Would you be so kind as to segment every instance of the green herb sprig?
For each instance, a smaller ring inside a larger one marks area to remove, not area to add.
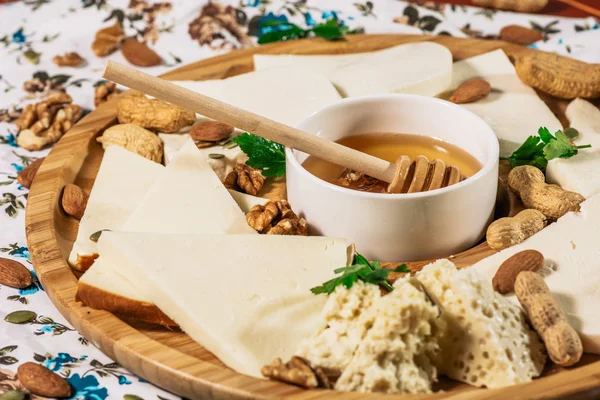
[[[394,288],[386,281],[390,272],[410,272],[405,263],[393,269],[382,268],[379,261],[374,261],[371,263],[363,256],[357,253],[354,258],[354,264],[350,266],[336,269],[334,273],[341,275],[328,281],[317,287],[311,288],[312,294],[331,294],[337,286],[342,285],[349,288],[360,279],[364,282],[382,286],[391,292]]]
[[[285,174],[285,151],[284,146],[278,143],[270,141],[261,137],[246,132],[233,139],[233,142],[237,143],[241,149],[249,158],[246,164],[252,167],[257,168],[262,170],[262,176],[269,177],[275,176],[280,177]]]
[[[340,24],[336,19],[332,18],[309,29],[303,29],[296,25],[286,21],[272,20],[264,22],[260,28],[274,28],[274,30],[265,33],[258,38],[258,43],[263,44],[275,42],[305,38],[310,36],[321,37],[327,40],[342,40],[345,34],[355,33],[346,26]]]
[[[507,159],[512,167],[524,165],[531,165],[541,169],[545,169],[549,160],[557,158],[569,158],[578,154],[578,149],[591,148],[591,145],[584,145],[576,146],[571,144],[570,140],[577,138],[578,134],[577,130],[568,127],[564,132],[559,130],[553,136],[547,128],[541,127],[538,131],[538,136],[531,136],[515,151]]]

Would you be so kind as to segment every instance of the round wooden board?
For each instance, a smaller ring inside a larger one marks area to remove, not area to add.
[[[330,399],[334,398],[355,399],[382,399],[390,396],[378,394],[345,393],[319,390],[308,391],[287,384],[252,378],[238,374],[226,367],[210,353],[181,332],[135,322],[126,322],[105,311],[91,309],[75,301],[77,279],[66,260],[76,236],[78,222],[64,213],[59,206],[60,195],[65,184],[76,183],[89,193],[93,184],[103,153],[94,138],[107,127],[116,123],[116,104],[114,100],[102,105],[83,119],[56,144],[39,170],[29,195],[26,214],[26,232],[33,265],[47,293],[57,308],[82,335],[121,365],[147,380],[182,396],[201,399]],[[535,51],[503,42],[453,38],[443,36],[369,35],[349,36],[347,41],[331,42],[320,40],[305,40],[277,43],[234,52],[185,66],[162,76],[174,80],[199,80],[224,78],[253,70],[252,55],[258,53],[281,54],[334,54],[370,51],[404,43],[420,41],[434,41],[444,45],[452,51],[455,61],[501,48],[510,56]],[[563,398],[577,392],[577,399],[600,397],[600,362],[595,362],[599,357],[586,355],[578,367],[565,370],[555,367],[546,372],[545,376],[530,383],[494,390],[476,389],[450,380],[440,383],[438,388],[445,391],[432,395],[393,396],[395,398],[420,399],[472,399]],[[452,258],[459,266],[467,266],[494,252],[483,244]],[[566,103],[544,97],[564,122],[563,112]],[[419,269],[425,262],[410,264],[412,269]]]

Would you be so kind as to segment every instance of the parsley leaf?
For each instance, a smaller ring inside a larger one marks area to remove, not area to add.
[[[246,132],[232,140],[239,145],[242,151],[247,154],[249,158],[246,164],[252,167],[257,168],[262,170],[262,175],[266,177],[276,176],[279,177],[285,175],[285,153],[284,146],[280,144]]]
[[[538,136],[529,136],[521,146],[508,157],[511,167],[526,165],[531,165],[543,170],[546,168],[548,161],[557,158],[569,158],[578,154],[578,149],[588,148],[592,145],[575,146],[570,143],[569,138],[577,136],[577,130],[569,128],[564,132],[559,130],[553,136],[547,128],[541,127],[538,131]],[[565,134],[565,132],[569,134],[569,137]]]
[[[341,275],[328,281],[317,287],[311,288],[312,294],[331,294],[337,286],[342,285],[349,288],[360,279],[365,282],[377,285],[381,285],[388,290],[392,292],[393,288],[387,281],[390,272],[410,272],[405,263],[394,269],[382,268],[379,261],[374,261],[371,263],[362,255],[356,253],[354,259],[354,264],[350,266],[336,269],[333,273]]]

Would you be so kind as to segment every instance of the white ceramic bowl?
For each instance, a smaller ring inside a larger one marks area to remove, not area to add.
[[[417,95],[399,94],[388,94],[346,99],[326,107],[300,122],[298,129],[334,140],[347,136],[365,133],[392,132],[432,136],[458,146],[470,153],[482,164],[482,169],[471,177],[455,185],[426,192],[407,194],[389,194],[362,192],[339,187],[314,176],[301,166],[308,154],[286,148],[286,173],[288,198],[294,210],[307,219],[312,234],[346,238],[357,245],[357,251],[369,258],[384,261],[406,261],[425,260],[444,257],[466,250],[482,238],[493,215],[497,189],[499,154],[498,140],[492,129],[477,115],[461,107],[446,101]]]

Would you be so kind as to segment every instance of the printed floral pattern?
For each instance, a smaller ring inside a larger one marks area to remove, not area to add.
[[[95,32],[116,23],[121,24],[127,37],[135,37],[155,50],[163,59],[162,65],[145,69],[148,73],[159,74],[180,64],[192,62],[231,50],[255,46],[262,36],[289,30],[276,38],[294,38],[290,30],[298,29],[304,32],[321,24],[332,22],[346,32],[430,34],[495,38],[504,25],[517,24],[540,30],[546,39],[532,46],[595,63],[600,63],[598,22],[593,19],[571,19],[493,11],[473,7],[445,5],[423,0],[400,1],[396,0],[347,1],[311,0],[165,0],[26,0],[0,6],[0,164],[0,255],[20,262],[30,270],[33,278],[32,286],[18,290],[0,285],[0,392],[22,388],[15,374],[18,364],[29,361],[37,362],[68,379],[74,390],[74,399],[99,400],[110,398],[172,399],[176,397],[133,375],[101,353],[65,321],[48,299],[31,265],[24,230],[24,215],[28,191],[16,181],[17,172],[49,151],[29,152],[17,147],[15,121],[26,104],[39,101],[55,91],[65,91],[87,111],[94,109],[94,88],[100,81],[100,73],[107,59],[96,57],[90,47]],[[76,50],[86,61],[81,67],[58,67],[52,63],[53,56]],[[127,62],[118,51],[107,57],[122,62]]]

